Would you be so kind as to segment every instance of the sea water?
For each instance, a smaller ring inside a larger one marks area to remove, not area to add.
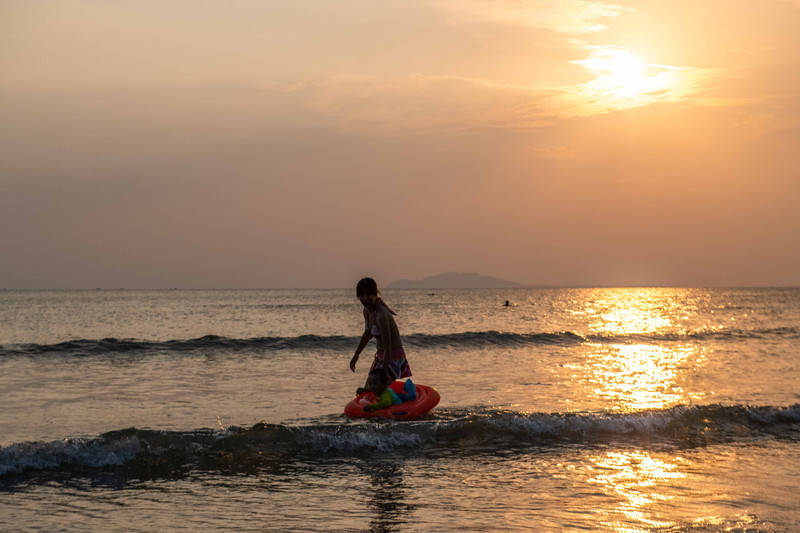
[[[373,340],[351,373],[348,364],[365,324],[354,290],[154,291],[0,291],[0,530],[468,531],[800,531],[800,291],[796,289],[643,289],[385,290],[383,296],[395,311],[415,382],[437,388],[442,401],[427,417],[411,422],[348,420],[342,410],[363,382],[374,352]]]

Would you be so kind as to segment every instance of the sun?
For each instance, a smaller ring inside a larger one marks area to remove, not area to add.
[[[595,74],[596,78],[589,83],[589,87],[603,93],[612,95],[621,98],[635,98],[651,88],[651,81],[647,74],[646,64],[642,59],[624,50],[610,49],[594,51],[590,57],[576,62]]]
[[[607,78],[616,94],[621,97],[634,97],[642,93],[647,85],[647,79],[645,71],[645,64],[641,59],[626,52],[622,52],[608,58],[605,67],[608,73]]]
[[[640,57],[622,49],[610,47],[601,47],[593,49],[588,58],[572,62],[585,68],[595,78],[582,86],[582,92],[595,102],[610,108],[621,108],[647,104],[668,97],[675,84],[673,75],[677,69],[668,66],[648,64]]]

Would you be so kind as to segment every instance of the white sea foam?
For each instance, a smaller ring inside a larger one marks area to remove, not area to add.
[[[327,454],[358,454],[362,452],[402,450],[409,451],[458,445],[461,449],[510,446],[545,445],[549,442],[582,441],[606,442],[636,436],[674,438],[676,429],[686,429],[717,441],[756,436],[762,433],[796,435],[800,421],[800,404],[785,407],[727,406],[714,405],[690,407],[680,406],[668,409],[631,413],[527,413],[487,410],[467,413],[450,411],[456,418],[406,423],[300,426],[258,426],[249,431],[227,428],[223,431],[168,432],[139,430],[108,433],[95,439],[65,439],[60,441],[19,443],[0,448],[0,476],[29,470],[58,469],[74,466],[99,467],[122,465],[141,454],[160,455],[167,451],[178,452],[176,468],[220,444],[226,449],[246,453],[255,443],[259,449],[271,449],[292,454],[323,456]]]
[[[310,430],[306,437],[312,448],[325,452],[335,451],[342,452],[350,452],[362,450],[372,450],[385,451],[401,447],[414,448],[422,446],[422,436],[416,433],[409,433],[402,431],[394,431],[382,432],[365,425],[363,429],[352,430],[334,433],[314,430]]]
[[[29,469],[54,469],[69,465],[77,465],[93,467],[99,467],[113,465],[120,465],[134,458],[142,448],[138,438],[133,436],[105,443],[95,439],[69,439],[47,442],[33,442],[19,443],[0,448],[0,475],[19,472]]]

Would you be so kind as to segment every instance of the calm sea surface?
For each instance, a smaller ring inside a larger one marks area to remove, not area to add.
[[[347,367],[364,325],[354,290],[160,291],[0,291],[0,530],[399,531],[800,531],[800,289],[516,289],[512,290],[386,290],[383,297],[395,310],[415,382],[437,387],[442,403],[425,418],[411,422],[349,421],[341,412],[365,377],[375,345],[366,349],[354,375]]]

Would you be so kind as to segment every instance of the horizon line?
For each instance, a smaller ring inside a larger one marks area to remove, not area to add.
[[[402,291],[415,290],[510,290],[533,289],[621,289],[644,288],[681,289],[786,289],[800,288],[800,285],[675,285],[643,284],[621,285],[522,285],[514,287],[428,287],[380,288],[380,290]],[[142,287],[138,288],[122,287],[113,288],[103,287],[90,288],[86,287],[66,287],[56,288],[52,287],[36,288],[27,287],[17,288],[0,288],[1,292],[22,291],[38,292],[53,291],[193,291],[238,291],[289,290],[353,290],[353,287],[345,287]]]

